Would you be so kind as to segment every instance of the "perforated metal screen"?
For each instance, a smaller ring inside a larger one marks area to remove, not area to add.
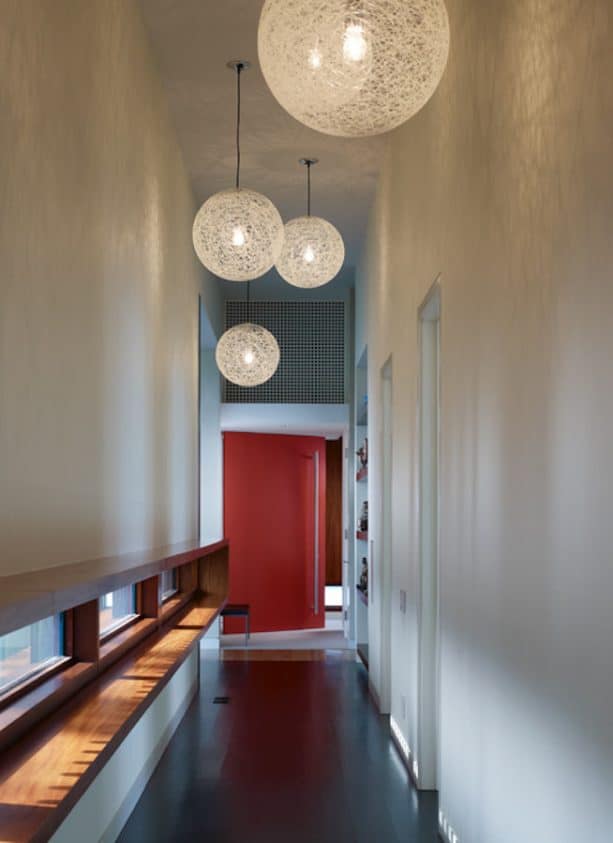
[[[308,302],[259,302],[227,301],[226,306],[226,329],[246,321],[257,322],[272,332],[280,345],[281,359],[277,373],[266,383],[258,387],[246,388],[224,381],[224,401],[232,403],[343,403],[345,395],[344,373],[345,359],[345,323],[344,302],[332,301]]]

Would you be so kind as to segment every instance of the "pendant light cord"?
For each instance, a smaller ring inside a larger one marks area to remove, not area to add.
[[[307,163],[307,216],[311,217],[311,168],[312,164],[309,160]]]
[[[247,320],[250,321],[251,312],[250,299],[250,291],[251,281],[247,281]]]
[[[237,75],[237,108],[236,131],[236,154],[237,158],[236,171],[236,189],[240,190],[240,166],[241,162],[240,141],[240,129],[241,107],[241,73],[243,69],[243,65],[239,62],[236,67]]]

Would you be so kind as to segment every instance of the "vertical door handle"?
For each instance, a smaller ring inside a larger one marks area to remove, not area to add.
[[[319,614],[319,504],[319,450],[314,453],[314,574],[313,578],[314,588],[314,614]]]

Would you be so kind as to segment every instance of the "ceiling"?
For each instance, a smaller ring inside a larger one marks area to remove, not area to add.
[[[271,94],[260,71],[257,56],[257,27],[263,0],[139,0],[143,12],[197,200],[202,203],[210,194],[233,185],[235,162],[235,75],[225,67],[228,59],[247,59],[253,64],[242,80],[241,184],[266,194],[277,206],[284,220],[305,213],[305,171],[297,162],[300,157],[317,157],[321,161],[313,170],[313,213],[327,218],[337,226],[345,240],[347,252],[345,269],[329,287],[341,289],[351,284],[374,191],[383,144],[382,138],[344,139],[323,135],[300,124],[285,112]],[[268,297],[287,286],[273,270],[263,282],[257,297]],[[236,283],[223,282],[224,293],[235,294]]]

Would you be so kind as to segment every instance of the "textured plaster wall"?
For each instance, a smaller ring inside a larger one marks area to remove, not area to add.
[[[0,360],[0,573],[8,573],[189,539],[197,534],[197,392],[198,292],[202,292],[211,320],[221,322],[221,308],[213,281],[202,274],[191,245],[193,197],[138,10],[131,0],[3,0],[0,33]]]
[[[375,549],[381,540],[378,514],[381,408],[380,368],[393,355],[394,432],[391,710],[413,750],[417,748],[418,441],[417,436],[418,356],[417,310],[437,275],[442,272],[441,683],[441,806],[462,843],[568,843],[579,840],[609,841],[611,834],[611,784],[613,780],[612,673],[613,521],[611,511],[613,400],[611,364],[613,353],[613,50],[613,8],[608,0],[549,2],[545,0],[448,0],[453,40],[448,68],[439,92],[423,112],[391,136],[358,280],[367,309],[371,420],[371,517]],[[376,605],[370,617],[372,680],[381,687],[380,616]],[[399,588],[408,589],[407,615],[399,614]],[[402,718],[401,695],[407,698],[407,718]]]

